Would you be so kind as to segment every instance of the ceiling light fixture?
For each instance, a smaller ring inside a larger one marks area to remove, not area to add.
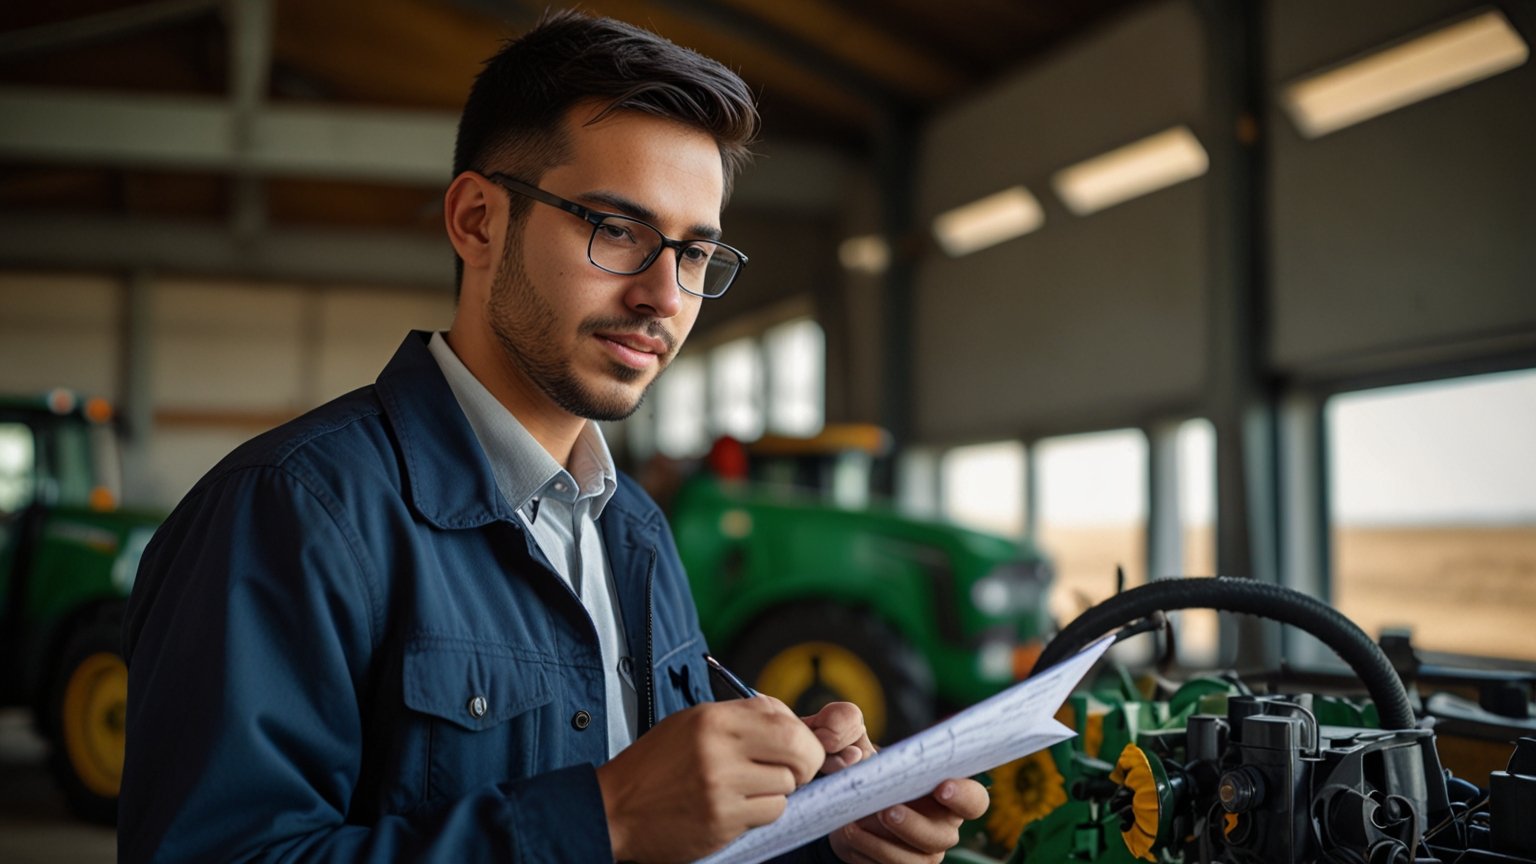
[[[1016,186],[941,213],[933,219],[932,228],[935,238],[948,255],[958,257],[972,253],[1037,230],[1045,223],[1044,212],[1038,200],[1024,186]]]
[[[1191,130],[1181,125],[1068,167],[1053,175],[1052,184],[1057,194],[1075,215],[1084,216],[1205,174],[1209,166],[1208,155]]]
[[[890,248],[884,237],[876,234],[848,238],[840,243],[838,253],[840,263],[847,270],[872,275],[879,275],[887,270],[890,260]]]
[[[1308,138],[1315,138],[1512,69],[1526,63],[1530,48],[1500,11],[1490,11],[1383,50],[1337,68],[1295,82],[1282,90],[1282,102],[1301,133]]]

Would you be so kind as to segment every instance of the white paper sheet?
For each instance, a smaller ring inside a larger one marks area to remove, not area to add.
[[[837,828],[891,806],[927,795],[945,779],[970,776],[996,767],[1070,738],[1076,733],[1054,720],[1054,715],[1095,661],[1114,643],[1111,634],[1037,677],[1032,677],[842,771],[816,780],[790,794],[784,814],[773,823],[749,830],[722,849],[696,864],[755,864],[798,847]]]

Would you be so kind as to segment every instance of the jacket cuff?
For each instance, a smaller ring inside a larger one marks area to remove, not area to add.
[[[529,781],[505,785],[513,862],[562,863],[581,864],[613,860],[612,846],[600,789],[593,765],[582,764],[539,775]]]

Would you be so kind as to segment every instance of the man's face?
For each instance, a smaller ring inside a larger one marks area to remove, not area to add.
[[[622,276],[599,270],[586,256],[592,224],[553,207],[531,202],[522,222],[509,227],[505,252],[492,285],[488,315],[490,327],[514,368],[564,412],[592,420],[615,420],[627,417],[683,344],[696,319],[702,298],[682,292],[677,284],[675,250],[665,249],[644,273]],[[723,169],[718,148],[711,135],[675,122],[622,110],[593,125],[584,125],[595,109],[584,103],[566,114],[571,159],[538,179],[539,187],[592,209],[643,219],[676,240],[706,238],[718,233],[723,187]]]

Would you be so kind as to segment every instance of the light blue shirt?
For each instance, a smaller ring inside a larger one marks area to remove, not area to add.
[[[585,606],[598,635],[604,671],[610,758],[632,742],[638,722],[638,700],[617,595],[596,521],[617,487],[617,472],[604,437],[595,422],[586,422],[573,447],[568,466],[561,466],[463,364],[440,333],[434,333],[428,346],[486,455],[499,489],[557,572]]]

